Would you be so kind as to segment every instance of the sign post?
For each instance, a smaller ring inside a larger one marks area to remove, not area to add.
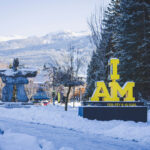
[[[86,101],[83,102],[81,107],[79,107],[79,115],[86,118],[90,119],[105,120],[130,120],[138,122],[140,121],[143,122],[147,122],[147,108],[148,107],[144,106],[144,103],[137,101],[135,101],[135,97],[133,95],[133,88],[135,87],[135,83],[133,81],[127,82],[125,83],[123,87],[121,87],[117,81],[118,80],[120,79],[120,75],[118,73],[118,69],[119,59],[115,58],[112,58],[109,63],[110,67],[110,76],[111,82],[109,83],[110,93],[105,84],[104,81],[100,81],[96,82],[96,86],[90,101],[86,102]],[[123,98],[123,101],[120,101],[120,98]],[[102,101],[99,100],[102,99]]]

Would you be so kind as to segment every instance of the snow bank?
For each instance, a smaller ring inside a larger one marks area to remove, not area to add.
[[[0,135],[0,150],[42,150],[40,149],[45,150],[57,150],[53,143],[50,141],[48,141],[44,139],[38,139],[37,137],[21,133],[14,133],[8,130],[6,131],[5,131],[3,135]],[[59,150],[74,150],[73,148],[67,147],[61,147]]]
[[[38,140],[36,137],[25,134],[17,133],[13,133],[9,131],[6,132],[2,135],[0,135],[0,150],[42,150],[40,149],[45,150],[55,150],[55,148],[51,142],[44,140]]]
[[[148,113],[148,122],[146,123],[141,123],[143,122],[136,123],[132,121],[119,121],[115,120],[111,121],[105,121],[89,120],[78,116],[78,109],[69,107],[69,109],[66,113],[64,110],[64,107],[58,106],[59,105],[54,106],[50,105],[45,107],[39,106],[33,106],[30,108],[13,108],[15,109],[0,108],[0,117],[6,117],[19,120],[36,123],[53,125],[53,126],[66,128],[71,129],[82,132],[85,132],[91,134],[102,134],[106,136],[114,137],[115,138],[121,138],[127,140],[132,140],[144,143],[149,143],[150,139],[150,110]]]

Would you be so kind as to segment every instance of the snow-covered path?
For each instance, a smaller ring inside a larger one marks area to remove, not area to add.
[[[150,110],[148,113],[148,123],[141,123],[143,122],[136,123],[132,121],[118,121],[120,120],[105,121],[89,120],[78,116],[78,108],[69,107],[67,112],[65,111],[63,106],[55,105],[49,105],[47,106],[32,106],[28,108],[5,108],[4,106],[0,107],[0,150],[106,150],[115,150],[119,149],[126,150],[150,150]],[[4,130],[4,134],[2,134],[1,130]]]
[[[121,150],[119,149],[128,150],[149,150],[150,148],[145,145],[135,141],[125,140],[114,138],[103,136],[105,135],[90,134],[69,129],[45,124],[34,123],[30,122],[26,122],[8,118],[2,118],[1,116],[0,121],[0,125],[10,132],[22,134],[25,134],[33,136],[40,140],[44,139],[44,140],[52,142],[55,148],[55,150]],[[49,146],[49,150],[52,150]],[[42,149],[42,148],[43,147],[39,148]],[[27,142],[26,140],[25,143]]]

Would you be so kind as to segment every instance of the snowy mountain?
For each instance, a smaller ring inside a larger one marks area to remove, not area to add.
[[[18,35],[13,35],[11,36],[0,36],[0,42],[5,41],[13,40],[20,39],[25,39],[26,37]]]
[[[12,63],[13,59],[13,58],[18,57],[20,60],[21,64],[23,64],[30,67],[30,66],[38,68],[43,66],[44,64],[49,63],[53,64],[56,61],[62,64],[65,62],[69,53],[69,49],[70,45],[74,48],[74,52],[75,58],[77,54],[79,58],[81,58],[84,63],[82,69],[85,74],[87,66],[87,65],[90,59],[93,48],[90,42],[89,37],[89,33],[85,32],[81,32],[77,33],[73,32],[59,32],[55,33],[51,33],[41,37],[38,37],[34,36],[26,38],[16,39],[5,41],[1,41],[0,44],[0,61],[8,64]]]

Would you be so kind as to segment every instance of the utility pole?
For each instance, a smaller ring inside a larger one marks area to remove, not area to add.
[[[55,95],[56,97],[55,92],[55,79],[56,71],[55,73],[56,68],[54,66],[53,68],[53,78],[52,89],[53,87],[52,95],[53,101],[53,105],[55,105]]]

